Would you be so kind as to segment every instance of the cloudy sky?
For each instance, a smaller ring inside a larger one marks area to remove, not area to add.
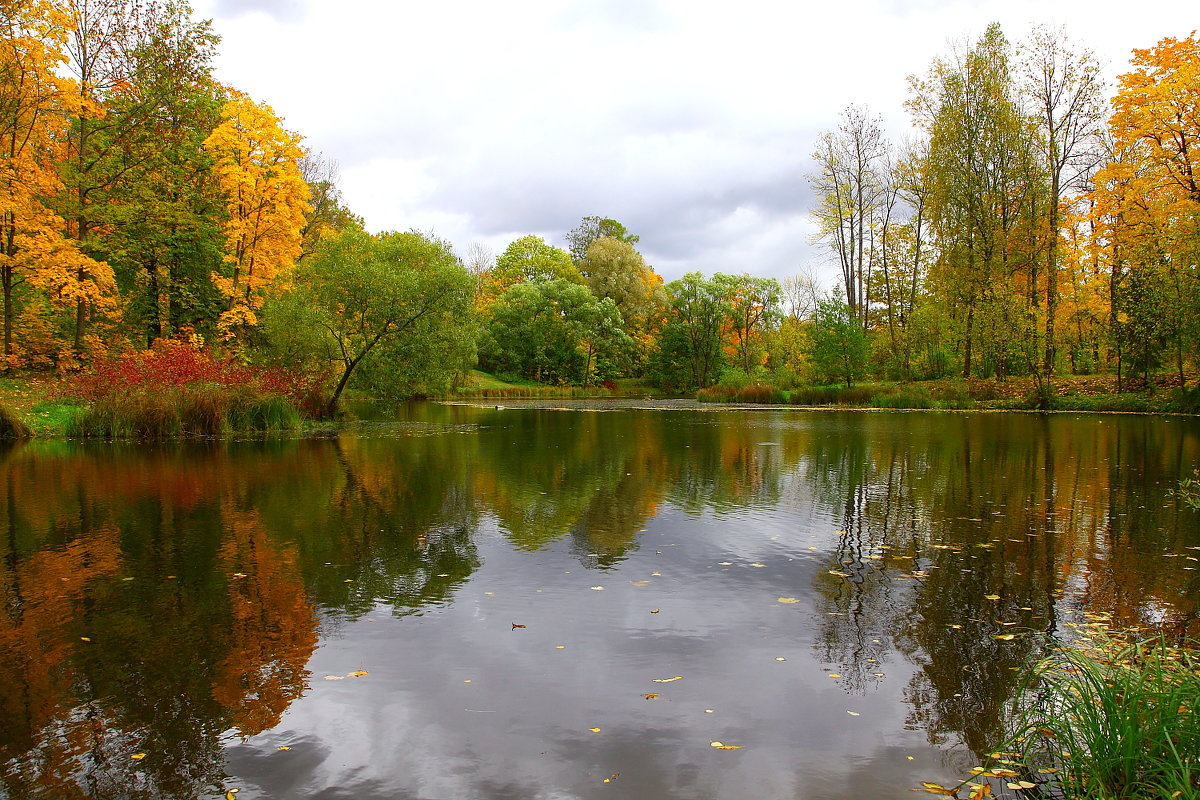
[[[701,0],[446,0],[194,0],[193,7],[223,38],[217,73],[222,80],[271,105],[308,144],[339,164],[344,198],[372,231],[422,228],[449,240],[462,255],[476,241],[499,253],[514,238],[534,232],[555,244],[587,214],[614,217],[641,236],[640,250],[669,281],[692,269],[784,277],[805,268],[830,276],[822,249],[810,243],[812,197],[806,181],[815,137],[837,125],[839,112],[853,102],[879,114],[897,139],[907,134],[906,75],[923,72],[956,41],[975,38],[994,20],[1016,42],[1035,24],[1059,27],[1106,62],[1110,77],[1126,69],[1131,48],[1148,48],[1165,36],[1184,37],[1200,25],[1194,0],[1166,0],[1142,7],[1092,0],[744,0],[738,3]]]

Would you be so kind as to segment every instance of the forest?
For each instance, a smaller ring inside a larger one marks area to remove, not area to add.
[[[809,272],[782,279],[694,272],[667,284],[637,249],[639,237],[616,219],[588,215],[556,245],[534,234],[518,238],[498,255],[475,243],[463,255],[430,231],[369,231],[340,194],[335,160],[310,149],[268,106],[213,77],[219,36],[183,2],[2,0],[0,9],[0,269],[3,299],[2,371],[11,375],[126,376],[185,362],[197,374],[255,375],[259,389],[281,393],[315,416],[331,414],[348,389],[379,397],[434,396],[464,385],[474,370],[550,386],[613,387],[626,378],[677,393],[758,384],[777,390],[876,381],[1031,378],[1043,400],[1064,375],[1112,374],[1120,391],[1170,387],[1187,397],[1200,336],[1200,38],[1166,38],[1134,55],[1110,97],[1097,56],[1059,30],[1036,28],[1015,45],[995,23],[980,37],[932,58],[926,73],[909,77],[910,139],[892,143],[881,118],[854,104],[816,142],[809,179],[820,243],[840,279],[828,292]]]

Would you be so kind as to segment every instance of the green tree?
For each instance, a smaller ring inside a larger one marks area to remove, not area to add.
[[[600,299],[611,298],[622,316],[625,331],[636,345],[630,350],[631,362],[628,366],[628,372],[639,373],[649,352],[667,306],[667,300],[662,278],[647,264],[642,256],[629,242],[609,237],[601,237],[591,244],[584,259],[578,265],[593,293]]]
[[[541,382],[588,384],[596,357],[614,355],[619,349],[629,345],[629,337],[623,332],[620,314],[611,298],[598,299],[587,287],[561,279],[542,282],[519,283],[506,290],[491,307],[480,361],[496,372],[528,378]]]
[[[584,283],[583,277],[567,252],[551,245],[536,235],[529,235],[513,241],[498,258],[488,277],[486,293],[493,299],[515,284],[526,282],[546,282],[560,279],[579,284]]]
[[[724,364],[723,333],[731,310],[724,286],[716,280],[706,280],[700,272],[692,272],[666,286],[670,305],[666,323],[659,337],[659,346],[653,370],[664,384],[679,388],[703,388],[715,383]]]
[[[592,244],[602,238],[610,238],[631,245],[637,244],[640,240],[639,236],[631,234],[623,224],[613,219],[596,216],[587,216],[582,219],[580,225],[565,235],[571,258],[578,264],[584,261]]]
[[[844,381],[847,387],[852,386],[854,381],[861,378],[865,370],[869,355],[869,344],[867,335],[857,323],[849,306],[838,296],[834,295],[819,302],[814,319],[808,330],[808,358],[818,380],[822,382]]]
[[[312,366],[332,366],[341,371],[326,407],[331,414],[359,367],[373,375],[375,386],[395,395],[448,382],[452,373],[462,367],[462,342],[473,340],[472,305],[474,281],[446,242],[418,232],[371,235],[356,227],[324,237],[313,256],[299,263],[294,277],[295,289],[272,302],[264,311],[264,328],[279,358]],[[387,362],[393,377],[390,386],[383,385],[372,361]]]
[[[738,276],[725,275],[718,273],[713,279],[727,303],[727,323],[738,366],[748,375],[763,362],[763,335],[777,326],[781,318],[782,288],[774,278],[758,278],[745,274]]]

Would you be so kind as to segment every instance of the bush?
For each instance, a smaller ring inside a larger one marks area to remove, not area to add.
[[[898,388],[892,391],[872,397],[869,403],[872,406],[880,408],[905,409],[928,409],[934,407],[934,401],[926,391],[920,388],[912,389]]]

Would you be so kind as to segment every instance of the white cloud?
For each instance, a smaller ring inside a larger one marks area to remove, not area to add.
[[[1016,41],[1035,23],[1066,25],[1068,35],[1095,50],[1119,72],[1133,47],[1149,47],[1164,36],[1185,36],[1196,25],[1191,2],[1159,2],[1153,14],[1123,14],[1119,24],[1090,2],[883,0],[815,4],[752,0],[738,4],[673,0],[529,0],[514,5],[469,0],[424,4],[383,0],[201,0],[196,7],[224,38],[217,69],[222,79],[271,104],[311,145],[342,164],[344,196],[372,229],[436,228],[461,250],[479,240],[500,251],[510,238],[534,232],[556,241],[586,214],[613,216],[641,235],[646,256],[670,279],[692,269],[784,276],[822,257],[809,244],[807,158],[820,131],[834,127],[847,104],[867,104],[898,137],[909,128],[903,108],[909,73],[920,73],[955,40],[976,38],[993,19]]]

